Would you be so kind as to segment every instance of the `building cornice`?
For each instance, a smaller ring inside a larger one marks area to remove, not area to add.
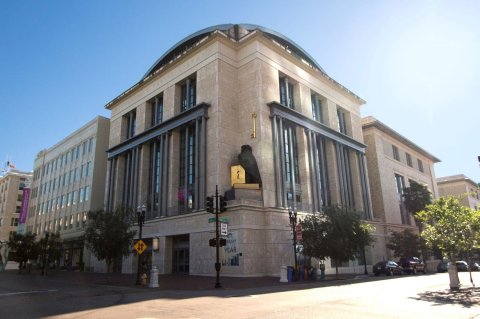
[[[145,84],[148,83],[173,65],[191,55],[201,47],[211,42],[220,35],[224,38],[232,40],[235,44],[240,45],[245,41],[252,39],[251,34],[261,34],[282,49],[291,56],[296,58],[296,60],[316,71],[324,78],[332,84],[340,89],[356,100],[361,104],[365,104],[365,101],[329,76],[309,54],[293,41],[279,33],[257,25],[245,24],[224,24],[206,28],[194,33],[180,41],[168,50],[153,64],[142,78],[136,83],[105,105],[105,108],[111,110],[116,103],[130,95]]]
[[[379,130],[411,148],[412,149],[426,157],[435,163],[441,162],[441,160],[436,157],[428,152],[397,132],[386,125],[372,116],[362,118],[362,130],[365,130],[369,128],[375,128]]]
[[[366,145],[346,135],[334,130],[327,126],[308,117],[275,101],[266,104],[270,107],[270,117],[279,116],[304,128],[320,134],[332,140],[340,143],[358,151],[365,154]]]
[[[469,183],[473,186],[478,187],[477,183],[476,183],[471,179],[465,175],[463,174],[457,174],[459,175],[454,175],[450,176],[440,177],[436,179],[438,185],[439,184],[446,184],[456,182],[464,182]]]
[[[178,127],[201,117],[208,117],[208,113],[207,110],[210,104],[201,103],[182,113],[148,129],[107,150],[107,157],[110,159],[136,147],[140,146],[150,140],[169,132]]]

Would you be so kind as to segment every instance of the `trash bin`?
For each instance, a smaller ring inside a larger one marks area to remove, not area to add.
[[[292,282],[293,280],[293,267],[289,266],[287,268],[287,276],[288,282]]]

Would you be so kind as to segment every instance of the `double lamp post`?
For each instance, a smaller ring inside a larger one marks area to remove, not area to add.
[[[297,254],[297,235],[296,231],[297,223],[297,210],[295,206],[293,209],[290,206],[288,209],[289,219],[290,225],[292,229],[293,237],[294,258],[294,263],[293,278],[297,279],[296,278],[298,269]]]

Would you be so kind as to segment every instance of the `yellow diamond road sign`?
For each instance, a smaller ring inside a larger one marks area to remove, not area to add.
[[[147,248],[147,246],[145,242],[141,240],[138,240],[134,245],[134,249],[136,250],[139,255],[143,253]]]

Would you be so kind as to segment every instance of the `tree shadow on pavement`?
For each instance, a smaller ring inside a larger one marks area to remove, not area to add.
[[[464,307],[469,308],[480,305],[480,288],[476,287],[471,287],[467,288],[462,288],[458,290],[451,290],[449,289],[441,291],[431,291],[419,294],[417,298],[412,298],[418,300],[432,302],[438,305],[451,304],[458,304]]]

